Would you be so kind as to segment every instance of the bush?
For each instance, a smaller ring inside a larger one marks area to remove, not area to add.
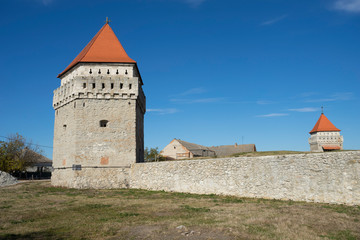
[[[147,146],[144,151],[144,161],[146,162],[163,161],[166,159],[159,153],[158,147],[154,148],[150,148],[150,150]]]

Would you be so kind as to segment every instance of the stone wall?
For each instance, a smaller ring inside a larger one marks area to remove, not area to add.
[[[245,157],[198,160],[175,161],[133,164],[130,170],[130,187],[134,188],[203,194],[220,194],[247,197],[279,199],[289,199],[297,201],[354,204],[360,204],[360,151],[355,151],[347,152],[318,153],[255,157]]]
[[[71,169],[55,169],[52,174],[51,183],[53,186],[57,186],[73,188],[82,189],[93,188],[98,189],[129,188],[129,168],[125,167],[121,168],[83,168],[79,172]]]

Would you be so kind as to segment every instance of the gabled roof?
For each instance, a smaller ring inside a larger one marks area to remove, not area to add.
[[[56,77],[60,77],[77,64],[81,62],[104,63],[137,63],[129,57],[122,46],[120,42],[111,28],[107,22],[79,54],[70,64],[67,68]]]
[[[320,117],[314,127],[310,132],[311,133],[319,132],[336,131],[341,131],[341,130],[335,127],[326,116],[322,113]]]
[[[26,148],[22,151],[24,151],[24,154],[25,158],[30,159],[30,161],[32,164],[47,163],[52,164],[52,160],[30,149]]]
[[[209,151],[210,152],[214,152],[214,151],[205,146],[200,145],[184,141],[179,139],[174,139],[177,141],[184,147],[189,151],[195,156],[203,156],[203,152]]]
[[[248,152],[256,152],[256,148],[255,144],[245,144],[241,145],[227,145],[208,147],[212,150],[215,151],[216,155],[219,156],[227,156],[232,155],[237,153]]]
[[[209,148],[204,146],[188,142],[178,139],[176,139],[178,142],[190,151],[195,150],[209,150]]]

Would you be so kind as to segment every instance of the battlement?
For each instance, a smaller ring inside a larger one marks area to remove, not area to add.
[[[310,138],[309,139],[309,143],[312,144],[318,144],[316,143],[323,144],[338,144],[343,142],[343,136],[341,136],[339,132],[321,132],[313,134],[312,134]]]
[[[72,80],[74,77],[81,76],[89,77],[108,76],[126,77],[130,78],[135,77],[140,77],[139,73],[137,69],[134,64],[112,63],[79,63],[61,77],[61,85],[65,84]]]
[[[142,89],[141,84],[138,77],[129,77],[112,75],[110,76],[103,76],[76,76],[71,79],[69,79],[58,88],[54,91],[53,102],[53,106],[55,110],[64,105],[76,99],[92,98],[93,99],[138,99],[139,103],[143,110],[145,110],[146,99]]]

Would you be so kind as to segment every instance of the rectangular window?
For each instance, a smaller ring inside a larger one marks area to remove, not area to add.
[[[115,88],[114,87],[114,83],[111,83],[111,89]]]
[[[96,85],[95,87],[95,83],[92,83],[92,88],[95,89]]]
[[[106,88],[105,87],[105,84],[103,82],[102,84],[102,89]]]
[[[124,88],[123,87],[123,84],[121,82],[120,84],[120,89]]]
[[[83,88],[86,88],[86,83],[83,83]]]
[[[132,87],[132,84],[129,84],[129,89],[133,88]]]

